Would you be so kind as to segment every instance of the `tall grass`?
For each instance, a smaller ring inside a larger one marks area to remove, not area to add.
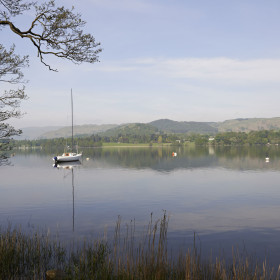
[[[167,232],[169,219],[165,212],[161,219],[154,221],[152,215],[149,223],[140,235],[136,232],[135,221],[123,227],[120,217],[116,223],[113,241],[86,241],[81,244],[72,244],[70,249],[48,235],[37,232],[31,235],[24,234],[19,228],[15,229],[9,228],[5,230],[0,230],[0,279],[45,279],[50,271],[58,275],[47,279],[112,279],[116,280],[135,279],[159,280],[164,279],[242,279],[279,279],[280,270],[271,268],[267,265],[265,260],[261,263],[252,260],[248,257],[240,256],[237,250],[233,250],[233,257],[230,263],[220,258],[201,259],[201,253],[197,248],[194,234],[194,245],[185,252],[180,254],[174,258],[168,254],[168,246]]]

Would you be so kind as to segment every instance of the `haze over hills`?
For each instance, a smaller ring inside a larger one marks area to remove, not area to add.
[[[20,140],[27,139],[29,140],[34,139],[38,139],[40,135],[44,135],[45,133],[49,133],[49,132],[58,130],[62,128],[61,126],[48,126],[44,127],[29,127],[21,128],[22,132],[23,133],[19,136],[14,136],[13,138],[16,140]]]
[[[93,134],[99,134],[103,136],[115,136],[119,134],[139,135],[163,133],[193,133],[214,135],[220,132],[225,132],[229,131],[238,132],[245,132],[261,130],[280,130],[280,117],[273,118],[247,118],[228,120],[221,122],[210,122],[180,121],[180,122],[167,119],[162,119],[147,123],[131,123],[119,125],[115,124],[95,125],[82,125],[74,126],[74,136],[89,136]],[[20,138],[18,137],[15,139],[46,139],[64,137],[71,137],[71,126],[67,127],[35,127],[23,128],[23,133]]]
[[[219,132],[231,131],[236,132],[247,132],[251,131],[268,130],[279,130],[280,128],[280,117],[277,117],[273,118],[247,118],[239,119],[227,120],[221,123],[216,123],[218,124],[217,129],[218,127]]]
[[[91,124],[93,125],[80,125],[74,126],[74,135],[77,136],[86,136],[99,133],[107,130],[117,126],[118,125],[111,124],[99,125],[95,125]],[[46,139],[64,137],[64,138],[71,137],[72,135],[72,128],[71,126],[67,126],[54,131],[50,131],[39,136],[39,139]]]
[[[29,140],[38,139],[47,139],[64,137],[65,138],[71,137],[72,133],[72,129],[71,125],[66,127],[32,127],[22,128],[23,133],[18,137],[17,138],[15,137],[16,140],[21,140],[25,139]],[[114,127],[118,126],[119,125],[110,124],[106,124],[104,125],[80,125],[74,126],[74,135],[77,136],[86,136],[102,132]]]

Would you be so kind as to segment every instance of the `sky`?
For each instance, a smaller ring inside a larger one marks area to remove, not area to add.
[[[73,5],[87,23],[84,29],[86,33],[91,33],[101,45],[102,51],[99,56],[100,62],[92,64],[85,63],[78,65],[52,57],[44,59],[60,72],[52,72],[40,63],[35,50],[29,42],[16,36],[7,29],[0,30],[0,42],[8,46],[15,43],[18,54],[30,54],[30,67],[24,69],[25,79],[29,81],[26,85],[26,92],[30,99],[22,102],[21,110],[27,114],[21,118],[9,121],[18,128],[40,126],[66,126],[71,124],[70,92],[72,88],[74,99],[74,121],[75,125],[92,124],[118,124],[136,122],[145,123],[164,118],[180,121],[221,121],[238,118],[267,118],[280,116],[280,1],[240,0],[231,1],[219,0],[65,0],[56,0],[57,5],[63,5],[69,8]],[[31,12],[18,20],[18,24],[28,26],[33,17]],[[9,85],[1,83],[0,88],[2,92]]]

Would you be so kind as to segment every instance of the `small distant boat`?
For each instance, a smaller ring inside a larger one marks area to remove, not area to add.
[[[52,159],[57,163],[58,162],[66,162],[79,161],[81,159],[82,155],[82,153],[74,153],[73,150],[73,142],[74,144],[73,137],[73,105],[72,88],[71,91],[71,103],[72,121],[72,151],[70,152],[65,152],[61,155],[56,156]]]

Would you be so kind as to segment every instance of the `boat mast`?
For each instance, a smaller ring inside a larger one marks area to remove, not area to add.
[[[71,106],[72,120],[72,153],[73,151],[73,145],[74,147],[73,138],[73,102],[72,91],[72,87],[71,90]]]

